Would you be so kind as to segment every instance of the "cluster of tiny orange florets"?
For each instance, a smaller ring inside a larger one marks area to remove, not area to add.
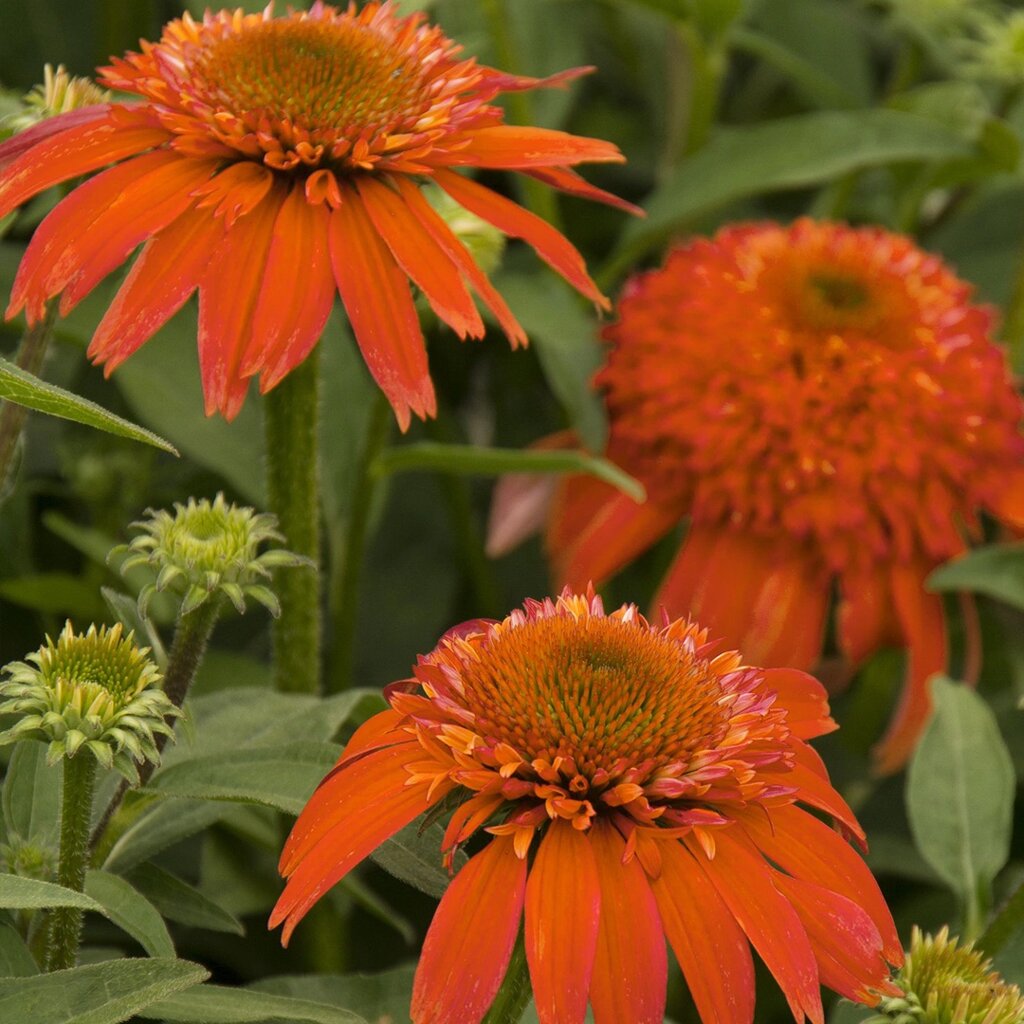
[[[941,561],[963,548],[956,520],[971,524],[974,511],[989,504],[1024,453],[1019,427],[1023,408],[1012,387],[1003,354],[990,340],[990,313],[969,303],[969,287],[907,239],[886,232],[802,220],[789,227],[754,225],[725,229],[712,241],[699,241],[673,251],[664,268],[636,277],[621,304],[619,321],[605,332],[613,347],[597,382],[606,390],[612,421],[611,457],[644,479],[661,500],[675,500],[699,522],[727,524],[771,536],[781,531],[815,541],[839,571],[862,557],[926,555]]]
[[[507,78],[458,55],[460,48],[419,16],[399,18],[390,6],[371,2],[356,12],[352,6],[344,11],[319,3],[286,19],[274,19],[270,13],[208,12],[200,23],[187,14],[167,26],[160,41],[103,69],[103,84],[150,100],[161,126],[174,133],[173,147],[190,156],[256,161],[272,169],[304,175],[309,201],[341,202],[335,175],[363,170],[423,173],[435,164],[451,162],[450,155],[467,142],[466,130],[501,122],[501,110],[489,104]]]
[[[488,830],[515,836],[517,851],[524,857],[537,829],[560,817],[587,831],[598,815],[615,815],[630,832],[639,829],[667,837],[691,830],[713,848],[708,828],[728,823],[721,808],[790,796],[793,791],[762,773],[787,771],[791,763],[786,715],[758,669],[743,667],[738,653],[717,653],[700,628],[683,620],[657,628],[628,605],[605,617],[599,597],[564,596],[556,601],[530,602],[503,621],[448,635],[415,669],[415,678],[389,694],[392,707],[406,717],[404,728],[418,739],[425,757],[409,765],[410,782],[459,787],[465,799],[451,818],[445,844],[449,852],[497,813],[505,819]]]

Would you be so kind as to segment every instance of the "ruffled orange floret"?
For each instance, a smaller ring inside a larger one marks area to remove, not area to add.
[[[419,191],[421,181],[432,180],[468,209],[507,234],[524,239],[561,275],[598,305],[607,305],[578,253],[558,231],[507,199],[452,170],[459,167],[517,170],[570,193],[633,209],[577,176],[571,165],[623,159],[613,144],[552,130],[505,125],[495,98],[502,92],[563,85],[591,69],[573,69],[543,80],[508,75],[459,56],[460,48],[417,14],[401,18],[390,3],[372,2],[340,11],[317,0],[307,12],[244,14],[239,10],[207,13],[199,23],[187,15],[167,25],[161,40],[102,69],[102,84],[140,99],[64,114],[0,145],[0,216],[54,184],[113,165],[70,194],[42,223],[23,260],[6,315],[25,309],[31,323],[42,318],[47,301],[60,294],[64,314],[141,245],[145,245],[92,340],[88,355],[110,372],[149,338],[198,288],[200,301],[199,350],[207,412],[236,416],[253,375],[266,392],[310,353],[340,292],[366,363],[406,428],[411,415],[433,416],[436,402],[409,280],[420,288],[434,310],[462,338],[484,336],[484,326],[471,292],[488,308],[513,345],[526,344],[524,332],[468,251]]]
[[[411,1014],[414,1023],[478,1024],[501,984],[521,922],[540,1024],[582,1024],[589,1002],[596,1021],[646,1024],[664,1019],[667,937],[705,1022],[751,1024],[754,1004],[752,944],[781,986],[797,1021],[822,1022],[821,982],[856,1000],[872,1004],[892,989],[887,963],[902,963],[902,949],[877,884],[843,835],[864,835],[807,741],[835,729],[821,685],[800,671],[751,668],[690,621],[651,624],[630,604],[608,615],[592,591],[527,604],[500,622],[474,621],[447,633],[407,679],[387,689],[390,707],[362,726],[300,816],[281,856],[281,872],[290,879],[271,916],[271,927],[284,923],[284,941],[318,898],[381,842],[432,806],[450,808],[442,851],[450,867],[454,850],[465,845],[473,854],[445,893],[426,939],[414,986]],[[812,812],[833,818],[837,832]]]
[[[881,770],[896,770],[909,755],[930,710],[927,679],[946,665],[946,631],[940,598],[925,591],[924,580],[934,567],[963,551],[981,510],[1018,525],[1024,522],[1024,447],[1021,400],[1014,390],[1004,354],[993,341],[991,312],[970,302],[970,288],[938,260],[892,232],[802,219],[788,227],[768,224],[736,225],[672,250],[663,267],[631,279],[605,336],[610,346],[606,366],[596,375],[610,413],[609,457],[645,484],[649,500],[642,506],[598,482],[574,479],[557,490],[548,524],[548,544],[558,581],[578,585],[611,575],[687,516],[690,530],[654,601],[674,615],[690,613],[758,663],[811,668],[819,658],[833,581],[841,591],[838,637],[843,650],[854,664],[889,643],[909,648],[907,685],[877,759]],[[495,537],[507,544],[512,513],[525,499],[504,488],[496,512]]]

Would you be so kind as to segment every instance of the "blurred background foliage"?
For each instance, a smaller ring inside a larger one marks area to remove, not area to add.
[[[512,96],[508,118],[614,140],[629,158],[625,165],[584,169],[588,179],[647,208],[645,221],[494,176],[577,243],[602,286],[614,297],[631,270],[658,262],[669,240],[750,218],[833,217],[909,232],[976,287],[979,300],[996,305],[1015,368],[1024,367],[1024,180],[1019,159],[1024,127],[1024,15],[1015,5],[959,0],[409,0],[486,63],[537,76],[586,63],[598,70],[569,90]],[[495,562],[482,549],[491,480],[426,471],[386,473],[378,455],[385,445],[435,441],[520,447],[569,424],[600,452],[606,423],[588,382],[601,357],[596,318],[553,275],[511,243],[495,281],[532,336],[529,350],[512,354],[500,338],[461,345],[422,308],[440,404],[439,418],[398,438],[339,314],[332,317],[323,344],[325,383],[322,424],[328,618],[328,699],[284,714],[269,686],[266,618],[259,612],[225,618],[202,672],[192,710],[193,740],[179,743],[156,778],[174,800],[138,803],[139,818],[107,853],[103,871],[128,880],[169,921],[177,955],[207,964],[217,981],[354,1008],[371,1019],[404,1017],[412,960],[445,877],[413,848],[429,842],[413,835],[381,856],[424,892],[369,866],[336,890],[284,953],[263,924],[279,886],[274,866],[289,798],[269,793],[240,803],[206,801],[199,776],[172,776],[175,765],[225,751],[263,766],[291,761],[299,787],[324,771],[322,756],[305,763],[281,752],[295,739],[335,742],[380,704],[372,691],[397,678],[454,622],[503,612],[551,586],[537,540]],[[195,348],[196,313],[190,304],[108,381],[84,360],[84,347],[118,283],[117,274],[63,321],[43,376],[163,435],[181,450],[181,459],[61,421],[32,417],[16,486],[0,507],[0,664],[22,656],[64,621],[111,620],[100,588],[124,586],[103,560],[141,510],[219,491],[244,504],[262,502],[261,405],[251,398],[234,424],[203,417]],[[978,700],[950,696],[938,727],[974,715],[973,746],[956,754],[936,738],[915,778],[871,779],[866,754],[886,719],[903,665],[895,652],[876,657],[835,707],[843,729],[821,745],[831,773],[869,830],[871,856],[902,930],[959,924],[965,907],[993,908],[1024,879],[1024,812],[1007,813],[1024,768],[1024,724],[1016,707],[1024,691],[1024,554],[976,560],[955,585],[978,591],[985,654]],[[182,13],[176,0],[0,0],[0,114],[40,79],[46,61],[84,75]],[[966,881],[945,871],[950,822],[930,820],[927,807],[948,804],[949,772],[959,765],[970,785],[977,870]],[[32,822],[10,781],[3,797],[7,833],[32,842],[23,857],[45,859],[56,806],[40,767]],[[677,539],[670,536],[607,587],[610,600],[647,603]],[[0,294],[7,295],[26,240],[55,197],[31,202],[0,240]],[[98,960],[138,950],[117,921],[89,915],[89,957]],[[370,541],[361,575],[343,575],[353,517],[368,517]],[[1024,982],[1024,935],[1014,935],[997,961],[1009,980]],[[757,1002],[760,1021],[787,1019],[780,995],[768,984]],[[674,1019],[694,1014],[677,975],[668,1004]],[[0,355],[13,351],[23,327],[19,319],[0,326]],[[16,958],[0,913],[0,965]],[[167,635],[174,609],[155,602],[152,616]],[[1011,776],[988,754],[1003,742],[1013,760]],[[341,978],[350,971],[395,970],[382,981]],[[238,686],[253,688],[239,708]]]

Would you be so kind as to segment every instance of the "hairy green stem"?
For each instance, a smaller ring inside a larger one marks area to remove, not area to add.
[[[267,496],[269,509],[276,515],[290,550],[310,559],[320,570],[320,488],[318,442],[319,426],[319,348],[315,348],[309,357],[265,397]],[[279,691],[314,693],[320,690],[321,630],[320,576],[318,571],[281,574],[276,584],[282,612],[274,627],[274,684]]]
[[[373,502],[378,482],[371,470],[391,434],[393,415],[389,404],[381,392],[377,397],[369,419],[363,450],[357,466],[353,485],[351,505],[343,537],[339,539],[332,575],[332,642],[330,668],[326,687],[329,692],[338,692],[351,686],[361,578]]]
[[[77,756],[63,759],[63,783],[58,874],[57,880],[60,885],[78,892],[83,892],[89,849],[89,836],[92,802],[96,773],[96,761],[90,752],[82,751]],[[49,971],[68,969],[75,966],[81,936],[83,912],[80,908],[60,907],[52,911],[44,966]]]
[[[24,406],[10,402],[0,403],[0,499],[8,492],[12,467],[29,410]],[[23,336],[14,360],[18,367],[36,376],[40,373],[54,330],[56,319],[56,303],[49,303],[43,319],[27,329]]]
[[[532,993],[523,937],[521,932],[514,948],[503,982],[495,999],[483,1020],[482,1024],[518,1024],[531,998]]]

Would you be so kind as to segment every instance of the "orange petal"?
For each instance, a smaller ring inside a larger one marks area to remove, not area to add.
[[[201,211],[185,213],[147,243],[133,265],[96,330],[87,353],[94,362],[105,363],[108,374],[147,340],[181,307],[196,288],[205,269],[224,236],[223,224]]]
[[[45,139],[75,127],[107,119],[112,108],[109,104],[98,104],[50,116],[19,132],[0,143],[0,170]]]
[[[483,323],[457,267],[408,207],[400,194],[383,182],[370,177],[356,178],[358,191],[378,233],[384,240],[401,268],[421,289],[436,314],[462,338],[469,336],[480,339],[485,332]]]
[[[320,338],[333,305],[336,290],[331,266],[327,234],[328,212],[323,206],[308,203],[302,186],[294,186],[281,206],[274,224],[262,284],[257,297],[248,344],[242,359],[241,372],[245,375],[261,372],[261,391],[268,391],[304,359]]]
[[[508,125],[498,125],[477,129],[467,134],[468,143],[444,159],[453,164],[495,169],[517,169],[572,165],[587,162],[624,162],[624,157],[615,145],[603,140],[577,136],[556,130]]]
[[[236,416],[246,396],[249,381],[241,372],[242,357],[251,336],[253,312],[261,289],[264,268],[271,243],[274,224],[285,197],[283,188],[277,186],[255,209],[232,226],[210,262],[200,287],[198,344],[207,416],[218,410],[229,420]]]
[[[656,902],[644,871],[636,857],[623,864],[625,844],[619,832],[607,821],[597,821],[589,833],[598,873],[601,896],[598,940],[590,992],[595,1024],[616,1024],[627,1021],[631,1024],[663,1024],[667,977],[667,960],[664,931]]]
[[[841,599],[837,611],[837,628],[840,647],[853,665],[859,665],[882,647],[898,645],[900,634],[895,620],[889,575],[885,569],[872,566],[863,570],[847,570],[840,578]]]
[[[109,116],[102,119],[92,119],[44,139],[6,166],[0,181],[0,218],[33,196],[56,184],[90,172],[168,141],[169,135],[166,130],[153,128],[140,119],[134,124],[123,119],[115,125]]]
[[[526,170],[523,173],[568,194],[578,197],[603,203],[640,217],[646,217],[646,212],[640,207],[592,185],[575,172],[567,168],[549,167]]]
[[[503,299],[477,264],[469,251],[451,230],[440,215],[432,208],[416,185],[402,175],[394,180],[408,208],[427,230],[441,249],[458,267],[468,283],[494,315],[513,348],[526,345],[528,339],[524,331]]]
[[[598,871],[589,837],[562,819],[557,819],[549,825],[530,872],[526,890],[525,923],[525,946],[539,1024],[584,1024],[597,943],[601,893]]]
[[[709,860],[698,842],[688,835],[684,840],[700,866],[748,937],[783,991],[797,1024],[802,1024],[805,1015],[815,1024],[824,1024],[816,961],[807,933],[796,911],[773,884],[769,867],[752,843],[736,829],[716,830],[716,852],[713,860]]]
[[[689,851],[676,841],[660,843],[662,872],[651,884],[666,934],[686,979],[701,1020],[706,1024],[752,1024],[755,1004],[755,976],[749,943],[735,917],[711,885]]]
[[[888,775],[899,770],[908,760],[931,713],[932,705],[928,682],[932,675],[944,671],[947,659],[947,638],[945,618],[941,596],[925,592],[924,582],[932,567],[909,565],[894,565],[891,578],[893,601],[907,650],[907,666],[902,692],[886,733],[874,750],[876,771]]]
[[[216,167],[214,161],[168,158],[161,151],[131,162],[137,165],[148,158],[154,166],[145,173],[139,168],[140,177],[93,224],[87,236],[76,245],[76,258],[81,268],[69,282],[61,298],[60,312],[63,317],[108,274],[123,263],[139,244],[165,228],[190,207],[188,192],[198,182],[206,180]]]
[[[497,228],[508,236],[521,238],[535,250],[540,258],[584,295],[603,308],[608,308],[610,304],[587,273],[584,258],[560,232],[545,221],[510,200],[471,180],[452,171],[438,170],[434,176],[438,184],[461,205]]]
[[[1019,534],[1024,531],[1024,470],[1019,470],[1008,474],[998,498],[990,504],[991,513],[1005,525],[1011,528]]]
[[[775,873],[775,885],[797,911],[810,939],[816,958],[822,983],[848,999],[872,1005],[878,1003],[878,996],[871,993],[889,986],[889,971],[881,951],[882,943],[877,928],[864,910],[847,898],[815,884]],[[895,989],[888,994],[899,995],[900,989]]]
[[[410,1014],[414,1024],[478,1024],[493,1001],[508,966],[522,914],[526,884],[527,863],[515,855],[512,837],[495,837],[463,867],[444,894],[425,939],[414,982]]]
[[[841,835],[811,814],[792,804],[770,808],[766,816],[761,810],[744,815],[744,827],[768,858],[794,876],[817,883],[849,897],[870,915],[883,940],[884,953],[891,963],[900,964],[903,960],[903,948],[890,912],[873,875],[864,860]]]
[[[787,709],[787,725],[794,735],[801,739],[810,739],[835,731],[839,725],[831,718],[829,704],[825,688],[817,679],[800,670],[781,668],[768,668],[763,673],[767,686],[778,694],[778,703]]]
[[[357,192],[350,188],[345,190],[344,203],[331,213],[329,237],[334,274],[358,344],[370,371],[390,402],[402,431],[408,430],[412,412],[421,418],[436,416],[436,399],[428,367],[425,347],[407,279],[376,230]]]

